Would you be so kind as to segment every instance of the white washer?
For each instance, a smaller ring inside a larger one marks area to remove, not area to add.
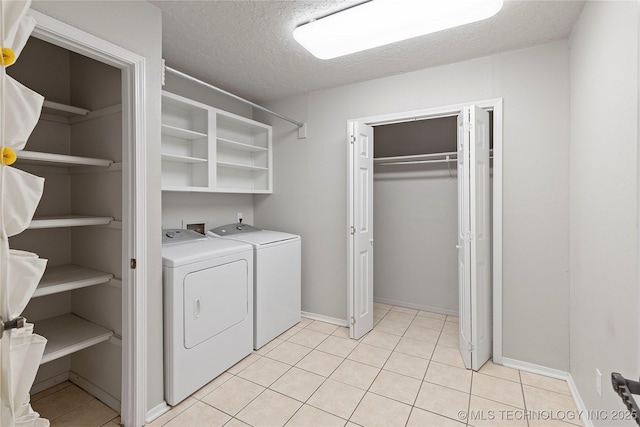
[[[253,351],[253,247],[249,244],[228,240],[207,237],[189,230],[163,230],[164,331],[165,375],[165,400],[171,405],[175,405],[206,384]]]
[[[245,224],[239,223],[218,227],[209,231],[208,235],[221,237],[251,244],[254,249],[254,348],[258,349],[291,327],[300,322],[301,312],[301,240],[300,236],[283,232],[264,230]]]

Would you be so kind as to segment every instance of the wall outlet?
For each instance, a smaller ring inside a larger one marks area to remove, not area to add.
[[[242,221],[243,217],[243,215],[240,211],[238,214],[237,212],[237,221],[238,223]]]
[[[596,391],[599,397],[602,397],[602,375],[600,371],[596,367]]]

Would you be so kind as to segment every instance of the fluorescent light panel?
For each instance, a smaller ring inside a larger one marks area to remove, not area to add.
[[[489,18],[502,9],[503,0],[372,0],[367,2],[308,23],[296,28],[293,33],[294,39],[319,59],[329,59],[396,42]]]

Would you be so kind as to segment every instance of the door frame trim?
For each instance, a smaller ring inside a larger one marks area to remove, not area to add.
[[[502,296],[503,288],[503,184],[503,98],[497,98],[489,99],[424,109],[351,119],[347,121],[347,136],[350,135],[352,122],[359,122],[372,126],[443,117],[455,116],[461,113],[464,106],[475,105],[488,111],[493,111],[493,176],[492,195],[493,199],[492,210],[493,219],[492,224],[492,316],[493,352],[492,359],[495,364],[503,364],[503,307],[503,300]],[[348,306],[347,311],[350,317],[354,311],[352,295],[355,284],[353,280],[354,264],[354,247],[349,230],[347,230],[348,266],[347,270]],[[354,185],[351,174],[348,172],[347,207],[347,213],[348,227],[353,224],[352,209]],[[348,163],[349,172],[353,162],[353,146],[347,139]]]
[[[145,424],[147,397],[147,264],[147,236],[145,220],[148,195],[146,181],[146,107],[145,103],[146,71],[146,62],[144,57],[30,8],[27,13],[37,21],[32,36],[122,70],[123,168],[123,200],[129,201],[123,205],[122,254],[123,277],[122,314],[123,321],[122,332],[122,380],[121,413],[123,426],[140,426]],[[129,259],[136,259],[136,269],[129,268]]]

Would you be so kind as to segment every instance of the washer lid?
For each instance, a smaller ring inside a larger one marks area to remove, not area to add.
[[[249,224],[238,222],[240,223],[234,223],[221,226],[215,228],[210,230],[210,232],[218,236],[222,236],[240,234],[251,232],[261,231],[262,230]]]
[[[163,259],[163,267],[177,267],[224,256],[253,251],[253,247],[249,244],[228,239],[212,238],[206,237],[203,239],[188,241],[183,243],[165,244],[162,251]]]
[[[297,235],[276,231],[262,230],[261,231],[249,232],[229,236],[228,239],[232,239],[253,244],[257,246],[273,244],[290,240],[300,239],[301,238]]]

